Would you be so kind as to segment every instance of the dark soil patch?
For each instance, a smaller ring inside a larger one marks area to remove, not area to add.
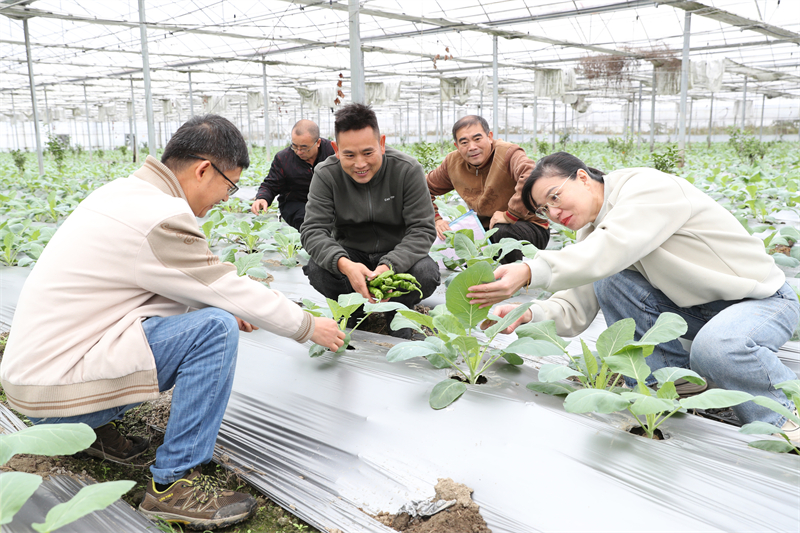
[[[637,426],[628,430],[628,432],[634,435],[646,438],[648,438],[643,428]],[[656,429],[652,440],[666,440],[667,437],[664,435],[660,429]]]
[[[256,281],[263,282],[261,283],[266,283],[268,286],[273,280],[274,282],[274,278],[275,277],[270,274],[265,278],[261,278],[248,275],[248,277]]]
[[[449,377],[454,380],[469,384],[469,380],[463,376],[459,374],[454,374]],[[479,375],[475,383],[478,385],[486,384],[489,380],[483,375]]]
[[[410,533],[491,533],[479,511],[479,507],[471,498],[472,489],[447,478],[441,478],[435,487],[436,493],[434,500],[456,500],[456,504],[430,517],[411,517],[406,513],[395,514],[381,513],[373,517],[383,524],[395,530]]]

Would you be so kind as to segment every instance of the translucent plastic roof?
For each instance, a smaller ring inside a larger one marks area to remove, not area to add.
[[[365,0],[360,3],[360,29],[366,81],[401,82],[401,101],[416,102],[421,89],[426,100],[438,100],[439,77],[488,76],[490,86],[484,96],[491,103],[493,36],[498,35],[499,86],[502,93],[518,100],[530,97],[536,69],[577,69],[577,84],[571,91],[608,97],[632,90],[639,80],[650,84],[652,64],[640,58],[650,50],[667,50],[680,59],[686,11],[691,11],[691,60],[706,61],[725,58],[750,68],[776,72],[768,82],[751,79],[749,91],[800,96],[800,0],[705,0],[701,2],[635,0]],[[150,67],[154,99],[188,98],[190,70],[193,93],[197,95],[229,95],[263,91],[262,63],[267,62],[266,72],[271,98],[278,105],[298,105],[297,88],[343,90],[345,103],[350,96],[348,0],[149,0],[145,2]],[[142,55],[137,0],[86,2],[70,0],[0,0],[0,45],[0,105],[9,110],[12,91],[17,109],[31,108],[22,17],[27,16],[36,86],[46,87],[50,105],[83,106],[85,85],[90,104],[130,100],[132,78],[137,98],[143,98]],[[588,83],[580,68],[581,57],[600,55],[631,56],[629,76],[610,90],[607,84]],[[743,73],[727,70],[722,91],[742,90]],[[469,98],[481,98],[478,91]]]

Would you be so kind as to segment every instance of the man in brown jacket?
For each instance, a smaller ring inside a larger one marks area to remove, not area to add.
[[[427,175],[427,183],[432,199],[455,189],[470,209],[474,210],[485,229],[499,228],[489,239],[496,243],[505,237],[526,241],[543,250],[549,241],[549,227],[547,221],[528,211],[523,205],[520,194],[523,182],[535,165],[518,145],[495,139],[484,117],[469,115],[458,120],[452,128],[456,150],[447,155],[441,165]],[[444,239],[444,232],[450,230],[449,221],[442,219],[434,202],[436,231],[439,237]],[[505,256],[500,263],[514,262],[523,258],[521,251],[515,250]]]

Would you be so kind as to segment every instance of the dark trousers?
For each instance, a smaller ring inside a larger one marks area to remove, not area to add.
[[[421,286],[422,298],[417,290],[390,300],[390,301],[404,304],[411,309],[424,298],[428,298],[440,284],[440,275],[437,263],[431,257],[426,256],[413,265],[407,272],[412,275],[418,280]],[[347,277],[341,273],[334,274],[323,268],[310,259],[307,265],[302,268],[312,286],[325,297],[336,301],[341,294],[348,294],[354,291]],[[371,270],[375,270],[380,260],[386,253],[367,253],[345,247],[350,260],[364,264]]]
[[[526,221],[520,220],[513,224],[507,224],[499,223],[494,226],[499,230],[489,238],[492,243],[497,243],[504,238],[510,238],[521,241],[528,241],[538,249],[541,250],[545,249],[549,241],[550,235],[549,229],[544,228],[540,226]],[[519,250],[515,250],[508,253],[505,257],[500,260],[500,264],[507,264],[523,259],[523,253]]]
[[[306,204],[305,202],[288,202],[280,206],[280,210],[281,216],[285,222],[299,231],[304,220]]]

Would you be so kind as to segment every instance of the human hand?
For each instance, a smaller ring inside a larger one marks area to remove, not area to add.
[[[491,216],[490,224],[489,228],[492,229],[497,223],[507,224],[514,223],[506,217],[505,211],[497,211]]]
[[[237,317],[234,318],[236,318],[239,330],[245,332],[251,332],[255,330],[260,329],[259,328]]]
[[[392,269],[386,265],[381,263],[372,273],[372,274],[367,276],[367,281],[371,281],[381,274]],[[376,301],[370,292],[370,303],[375,303]],[[380,301],[383,302],[388,301],[388,297]],[[369,287],[367,290],[369,291]]]
[[[344,344],[345,332],[340,330],[337,323],[332,319],[324,317],[314,317],[315,326],[314,327],[314,332],[311,337],[311,341],[319,345],[329,349],[334,352],[338,351]]]
[[[443,240],[445,239],[444,232],[447,231],[451,231],[448,221],[440,218],[435,221],[435,225],[438,237]]]
[[[528,309],[518,320],[499,333],[510,334],[518,327],[522,324],[530,322],[532,320],[533,316],[531,309]],[[493,314],[501,318],[505,317],[509,313],[515,309],[518,305],[516,304],[507,304],[498,307],[493,310]],[[480,330],[486,330],[498,321],[486,319],[480,325]]]
[[[496,281],[470,287],[466,296],[470,301],[471,304],[480,304],[479,308],[484,308],[508,299],[512,296],[522,287],[529,283],[531,274],[530,269],[526,264],[522,263],[502,265],[495,270],[494,274]]]
[[[261,210],[267,212],[269,205],[266,200],[262,199],[256,199],[251,206],[251,211],[254,215],[258,215]]]
[[[354,291],[366,298],[372,303],[376,303],[367,287],[367,278],[374,273],[363,264],[354,262],[345,257],[340,257],[337,263],[337,266],[342,274],[347,277]]]

